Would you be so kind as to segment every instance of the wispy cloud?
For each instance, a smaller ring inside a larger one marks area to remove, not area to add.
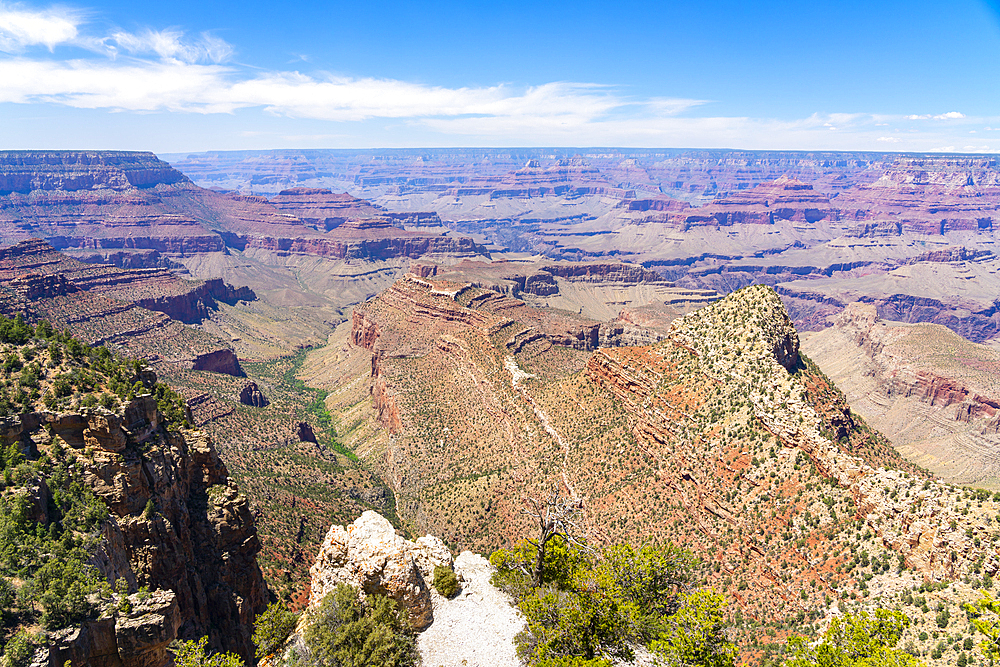
[[[178,30],[170,30],[156,31],[148,29],[137,34],[124,31],[115,31],[101,43],[114,54],[120,50],[130,54],[143,55],[154,54],[164,59],[174,59],[189,63],[207,61],[218,63],[225,61],[233,54],[234,48],[224,40],[205,32],[194,40],[186,39],[184,33]]]
[[[966,118],[965,114],[957,111],[952,111],[950,112],[935,115],[931,114],[912,114],[905,116],[906,119],[911,120],[960,120]]]

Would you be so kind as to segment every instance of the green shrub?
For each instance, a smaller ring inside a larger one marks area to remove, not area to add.
[[[0,663],[3,667],[26,667],[31,663],[35,650],[35,646],[33,638],[25,631],[21,629],[13,636],[4,649],[3,659]]]
[[[180,644],[174,649],[174,667],[244,667],[243,661],[236,655],[232,653],[225,653],[210,655],[206,653],[207,637],[203,637],[197,641],[187,641]]]
[[[896,647],[904,630],[909,626],[910,621],[901,611],[877,608],[873,614],[865,611],[856,614],[848,613],[833,619],[819,642],[811,642],[805,637],[792,637],[788,643],[790,656],[785,660],[786,667],[867,667],[873,665],[892,665],[896,667],[915,667],[919,664],[915,658],[904,650]],[[932,653],[932,658],[936,660],[942,656],[940,644]]]
[[[312,664],[318,667],[360,666],[371,667],[405,667],[415,665],[417,658],[414,636],[405,615],[390,597],[370,594],[363,604],[354,589],[342,584],[324,598],[305,633],[305,642],[311,654]]]
[[[519,658],[530,667],[598,667],[612,664],[611,659],[633,660],[635,646],[644,645],[669,664],[733,667],[736,649],[723,632],[723,598],[709,589],[682,596],[681,592],[694,575],[695,561],[688,551],[669,545],[663,548],[648,546],[638,550],[626,545],[611,546],[600,554],[578,548],[559,536],[551,540],[544,556],[542,584],[535,586],[531,575],[537,550],[527,541],[512,549],[496,551],[489,559],[497,570],[491,581],[512,596],[527,622],[526,627],[515,639]]]
[[[17,591],[10,581],[0,576],[0,624],[5,624],[12,613],[16,603]]]
[[[433,585],[435,589],[439,593],[446,598],[450,598],[456,594],[459,588],[458,578],[452,568],[444,566],[436,566],[434,570]]]
[[[257,618],[254,624],[253,642],[256,646],[256,658],[263,658],[276,652],[283,646],[288,637],[294,629],[299,617],[295,613],[285,610],[280,603],[271,603]]]

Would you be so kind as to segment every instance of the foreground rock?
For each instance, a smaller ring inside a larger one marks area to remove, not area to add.
[[[398,536],[392,526],[384,517],[373,511],[366,511],[350,527],[332,526],[326,537],[316,561],[310,571],[312,576],[309,609],[315,609],[338,584],[347,584],[359,588],[364,594],[381,594],[392,598],[408,613],[410,622],[415,629],[422,630],[434,620],[430,592],[434,566],[452,566],[451,554],[439,539],[429,536],[423,537],[415,543]]]
[[[182,620],[176,596],[172,591],[157,591],[147,596],[136,594],[129,596],[131,611],[123,613],[111,606],[107,617],[85,623],[80,627],[58,631],[49,638],[49,665],[100,665],[128,667],[157,667],[171,663],[166,648],[176,637]]]
[[[303,637],[310,621],[310,614],[338,584],[351,585],[366,594],[379,594],[391,596],[408,612],[411,624],[418,630],[417,645],[422,664],[437,667],[515,667],[519,664],[513,638],[524,627],[524,620],[506,595],[489,582],[494,569],[485,558],[467,551],[454,560],[442,540],[430,535],[409,541],[397,535],[390,522],[376,512],[367,511],[350,526],[331,526],[312,570],[310,605],[283,649],[283,654],[308,652]],[[444,598],[432,586],[434,569],[439,566],[453,567],[462,586],[451,599]],[[264,667],[276,664],[272,656],[261,663]]]

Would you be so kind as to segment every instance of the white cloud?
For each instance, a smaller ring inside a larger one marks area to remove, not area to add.
[[[22,52],[26,47],[38,45],[45,46],[51,51],[57,45],[73,41],[78,36],[78,27],[82,22],[81,15],[76,11],[54,8],[41,11],[34,11],[9,7],[0,3],[0,51],[11,53]]]
[[[879,142],[892,143],[898,143],[902,141],[899,137],[885,136],[880,136],[875,140]]]
[[[905,116],[906,119],[911,120],[927,120],[931,119],[938,120],[956,120],[965,119],[965,114],[955,111],[945,113],[936,115],[926,114],[921,115],[913,114]]]
[[[160,31],[146,30],[138,34],[121,31],[116,31],[103,41],[104,45],[114,53],[121,50],[131,54],[154,54],[164,59],[174,59],[189,63],[202,61],[223,62],[231,56],[234,50],[232,46],[223,40],[208,33],[202,33],[197,40],[185,40],[183,31],[173,30]]]

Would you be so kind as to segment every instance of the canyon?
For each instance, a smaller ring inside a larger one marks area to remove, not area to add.
[[[592,261],[609,258],[646,267],[685,287],[725,293],[752,283],[775,285],[801,330],[821,329],[848,303],[863,299],[877,304],[881,317],[911,322],[935,321],[979,343],[998,334],[993,294],[997,291],[993,228],[1000,202],[996,157],[928,154],[645,150],[507,149],[401,149],[393,151],[316,151],[224,152],[165,156],[199,184],[269,194],[288,187],[333,188],[398,213],[421,211],[436,213],[444,227],[491,242],[491,250],[544,255],[552,259]]]
[[[511,297],[467,283],[411,275],[355,310],[347,341],[334,343],[341,352],[335,374],[319,380],[332,388],[356,387],[349,397],[337,391],[328,403],[346,444],[377,469],[395,493],[398,515],[414,534],[435,533],[452,549],[487,552],[530,532],[521,499],[560,490],[583,503],[588,539],[598,544],[644,539],[676,542],[710,558],[705,575],[709,583],[726,592],[746,620],[786,633],[797,615],[815,619],[827,614],[832,602],[873,595],[890,601],[924,581],[957,581],[1000,568],[988,545],[999,539],[989,515],[997,510],[995,500],[937,480],[908,461],[858,415],[829,378],[800,353],[798,335],[776,292],[764,286],[746,288],[678,318],[662,334],[636,346],[591,345],[585,318],[511,302]],[[975,588],[956,585],[937,599],[952,609],[976,594]],[[910,609],[915,621],[912,643],[932,619]],[[871,572],[853,571],[862,550],[875,565]]]
[[[1000,368],[1000,358],[994,348],[973,343],[937,323],[905,324],[881,319],[874,304],[855,303],[848,306],[837,318],[834,327],[809,335],[802,346],[844,391],[854,410],[891,439],[900,452],[949,482],[994,489],[999,485],[996,466],[997,434],[997,372]]]
[[[265,584],[290,608],[311,608],[336,581],[392,593],[430,633],[440,604],[427,589],[427,571],[378,581],[342,565],[372,541],[398,554],[418,549],[402,535],[438,535],[437,560],[466,550],[486,554],[532,533],[524,502],[558,492],[578,500],[588,542],[675,542],[702,557],[703,579],[729,599],[733,635],[749,663],[775,658],[791,634],[813,636],[829,617],[862,604],[904,605],[913,622],[903,639],[919,653],[929,654],[937,621],[925,600],[960,617],[998,572],[996,443],[1000,402],[993,380],[1000,320],[993,222],[1000,209],[1000,173],[992,156],[653,150],[403,149],[382,151],[276,151],[165,155],[85,151],[0,153],[0,314],[49,321],[86,341],[143,360],[184,398],[189,424],[204,430],[159,435],[171,453],[187,449],[201,467],[189,480],[176,461],[164,462],[186,486],[169,498],[211,493],[209,515],[240,524],[228,541],[206,536],[254,575],[244,606],[219,616],[241,626],[231,647],[248,657],[247,615],[259,610]],[[198,581],[155,598],[163,636],[208,635],[215,646],[226,644],[201,612]],[[121,491],[129,469],[91,475],[118,517],[135,517],[153,491]],[[55,416],[34,416],[27,440],[42,442],[46,423],[62,438],[116,438],[92,423],[75,435]],[[155,577],[182,577],[152,558]],[[179,510],[163,515],[175,526],[186,520]],[[70,654],[89,640],[65,639]]]

